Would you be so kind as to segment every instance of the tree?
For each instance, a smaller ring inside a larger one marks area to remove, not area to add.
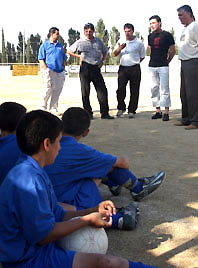
[[[175,30],[174,32],[173,26],[170,31],[170,32],[172,35],[175,41],[175,43],[176,55],[178,55],[178,45],[176,43]]]
[[[12,62],[11,55],[11,43],[9,42],[7,42],[6,51],[7,62],[10,63]]]
[[[34,36],[35,35],[31,34],[29,40],[30,38],[30,47],[31,57],[31,61],[29,62],[34,63],[38,62],[38,54],[39,48],[42,43],[41,37],[38,33]]]
[[[135,32],[135,36],[143,42],[144,42],[144,38],[143,37],[140,33],[141,32]]]
[[[68,36],[69,38],[68,41],[70,47],[76,40],[80,39],[80,32],[75,30],[71,28],[68,31]],[[70,55],[69,62],[71,64],[79,64],[79,59],[75,57],[71,56]]]
[[[11,49],[11,63],[16,63],[16,52],[14,44],[12,44]]]
[[[31,63],[31,52],[30,43],[30,39],[28,38],[27,42],[26,55],[26,61],[27,63]]]
[[[2,27],[2,48],[1,61],[2,63],[6,63],[6,50],[5,45],[4,32]]]
[[[67,48],[67,44],[61,35],[59,35],[59,42],[63,47],[66,54]]]
[[[25,42],[24,37],[20,31],[18,37],[17,53],[17,60],[19,63],[23,63],[23,57],[26,55],[23,55],[23,50],[25,50],[26,46]]]
[[[109,64],[119,64],[120,57],[119,56],[115,57],[114,58],[113,52],[115,49],[116,44],[120,38],[120,32],[118,30],[115,26],[113,26],[111,31],[110,32],[110,37],[111,51],[111,55],[109,60]]]
[[[105,25],[102,19],[98,19],[100,20],[97,23],[96,29],[95,33],[96,37],[100,38],[103,42],[106,48],[109,50],[109,45],[108,47],[109,39],[109,34],[107,30],[105,29]],[[109,59],[109,52],[108,50],[107,55],[106,63],[108,63]]]

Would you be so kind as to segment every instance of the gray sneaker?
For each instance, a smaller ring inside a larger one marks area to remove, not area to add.
[[[120,110],[119,109],[116,115],[117,117],[121,117],[124,113],[126,111]]]
[[[142,191],[138,193],[131,192],[131,194],[133,198],[135,201],[139,201],[145,197],[150,194],[158,188],[161,184],[165,178],[166,177],[166,173],[163,171],[161,171],[157,173],[150,177],[138,178],[138,180],[142,183],[142,187],[143,187]]]
[[[138,208],[136,203],[135,202],[131,202],[127,207],[119,209],[118,212],[124,215],[122,217],[121,216],[118,222],[118,229],[127,230],[134,230],[136,227],[138,220],[139,212],[139,208]]]
[[[134,113],[130,113],[132,112],[128,113],[128,117],[129,119],[133,119],[134,117]]]

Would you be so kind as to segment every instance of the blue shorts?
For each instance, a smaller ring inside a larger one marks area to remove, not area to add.
[[[76,252],[74,251],[68,251],[60,247],[58,247],[55,243],[51,243],[43,246],[39,247],[37,252],[32,258],[27,261],[20,262],[11,264],[12,263],[3,263],[3,268],[45,268],[43,267],[52,268],[72,268],[73,260]]]

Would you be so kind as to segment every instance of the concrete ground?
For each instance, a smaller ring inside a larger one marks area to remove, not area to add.
[[[122,118],[111,120],[101,120],[95,90],[91,89],[91,102],[94,112],[94,120],[92,121],[90,134],[82,141],[104,152],[128,157],[130,161],[130,168],[138,177],[151,175],[160,170],[164,170],[167,175],[165,180],[158,190],[139,203],[140,213],[138,227],[133,231],[108,230],[109,244],[109,253],[162,268],[192,268],[198,266],[197,252],[198,248],[198,199],[197,195],[198,181],[198,169],[197,165],[198,153],[198,130],[188,131],[181,127],[174,126],[176,119],[180,117],[179,78],[179,62],[175,58],[170,67],[170,84],[172,104],[170,115],[170,121],[166,122],[159,120],[151,120],[151,116],[154,111],[151,104],[149,84],[149,78],[147,72],[147,62],[142,62],[142,80],[140,92],[139,108],[134,119]],[[42,80],[40,76],[26,76],[24,77],[0,77],[0,102],[9,101],[16,101],[25,105],[29,110],[38,108],[42,89]],[[60,99],[60,113],[72,106],[82,106],[79,78],[67,78]],[[116,96],[117,82],[115,77],[104,77],[108,89],[110,113],[116,116]],[[127,205],[131,200],[129,193],[124,188],[119,197],[113,197],[105,186],[101,186],[102,195],[104,199],[112,199],[118,207]]]

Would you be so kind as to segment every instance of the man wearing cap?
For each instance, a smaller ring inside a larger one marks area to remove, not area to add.
[[[187,126],[184,128],[188,130],[198,129],[198,24],[195,20],[191,7],[187,5],[184,5],[177,9],[179,18],[181,22],[184,26],[184,29],[181,36],[179,44],[178,55],[181,62],[181,81],[180,94],[182,106],[182,118],[181,122],[175,125]]]
[[[89,113],[91,119],[93,119],[93,113],[89,98],[90,92],[90,84],[92,81],[97,93],[97,96],[100,106],[101,119],[111,119],[115,118],[111,116],[109,114],[108,98],[108,94],[106,86],[103,78],[101,72],[101,68],[106,58],[107,54],[107,50],[104,45],[102,41],[98,38],[94,36],[94,25],[90,23],[84,25],[84,31],[85,37],[78,40],[73,44],[69,48],[67,52],[69,55],[80,58],[80,77],[82,97],[83,106],[85,110]]]

